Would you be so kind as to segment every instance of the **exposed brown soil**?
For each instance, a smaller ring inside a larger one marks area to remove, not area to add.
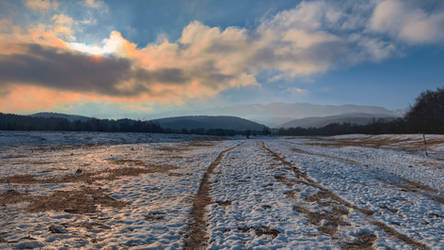
[[[232,150],[238,146],[236,146],[223,150],[218,156],[210,165],[202,178],[198,192],[194,198],[193,203],[191,215],[191,220],[189,225],[187,239],[185,242],[185,249],[204,249],[207,245],[206,225],[205,214],[205,208],[212,203],[211,198],[209,191],[211,183],[209,179],[213,173],[215,169],[221,162],[226,153]]]

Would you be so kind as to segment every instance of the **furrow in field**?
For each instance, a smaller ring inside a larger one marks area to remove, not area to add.
[[[424,249],[429,249],[426,245],[404,234],[397,231],[385,223],[379,221],[372,217],[373,211],[359,207],[351,202],[347,201],[328,189],[317,183],[299,168],[287,160],[279,154],[273,151],[263,143],[263,149],[271,154],[275,160],[280,162],[292,170],[297,178],[296,183],[307,185],[317,189],[320,191],[314,195],[305,198],[306,201],[314,202],[321,207],[321,212],[312,212],[309,208],[301,206],[295,206],[296,211],[307,216],[310,223],[318,226],[318,230],[328,234],[344,248],[367,248],[372,246],[377,237],[371,233],[356,235],[356,238],[351,242],[347,242],[346,239],[342,239],[337,237],[338,230],[342,230],[350,225],[344,218],[351,211],[356,210],[363,214],[370,224],[376,226],[382,230],[387,234],[415,248]],[[292,180],[281,176],[278,181],[291,184]],[[293,198],[296,196],[289,194]],[[301,153],[302,150],[297,150]]]
[[[238,146],[234,146],[224,150],[220,153],[214,161],[210,164],[205,173],[202,179],[197,193],[193,200],[192,210],[191,215],[192,219],[189,225],[187,240],[185,242],[185,249],[196,249],[203,248],[207,245],[206,226],[205,213],[205,209],[211,202],[211,197],[209,191],[211,183],[209,179],[212,174],[217,166],[219,165],[226,153],[232,150]]]
[[[381,181],[394,187],[399,188],[406,192],[411,192],[416,194],[420,194],[426,197],[436,201],[444,205],[444,197],[439,196],[439,191],[435,189],[425,185],[418,182],[412,181],[402,177],[396,175],[397,179],[396,182],[389,178],[380,178]],[[315,156],[322,157],[343,162],[347,164],[357,165],[362,166],[369,168],[370,172],[375,170],[370,169],[368,163],[364,163],[356,160],[342,157],[336,155],[332,155],[314,152],[304,150],[297,147],[293,147],[292,151],[299,154],[303,154]]]

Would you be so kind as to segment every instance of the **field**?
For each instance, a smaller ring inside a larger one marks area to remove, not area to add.
[[[373,248],[420,249],[444,249],[444,135],[427,135],[427,156],[422,135],[355,135],[331,137],[265,137],[249,139],[241,138],[220,139],[215,137],[126,133],[16,132],[0,131],[0,248],[79,248],[234,248],[238,249],[251,248],[273,249],[280,248],[318,248],[369,249]]]

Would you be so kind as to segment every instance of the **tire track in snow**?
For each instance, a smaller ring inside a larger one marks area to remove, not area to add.
[[[212,203],[211,198],[209,191],[211,183],[210,180],[210,175],[212,175],[216,167],[218,167],[224,157],[226,153],[238,147],[243,143],[234,146],[226,149],[220,152],[216,159],[213,161],[207,169],[202,179],[197,193],[193,200],[193,203],[191,215],[191,220],[188,229],[187,239],[185,241],[185,249],[202,249],[207,246],[207,242],[206,227],[207,223],[205,217],[205,207]]]
[[[436,201],[444,205],[444,198],[438,195],[435,195],[441,193],[437,190],[425,185],[418,182],[412,181],[397,175],[392,174],[401,180],[404,184],[397,184],[392,182],[388,179],[378,179],[385,183],[402,189],[402,190],[410,192],[416,194],[420,194],[428,198]],[[306,151],[296,147],[292,147],[292,151],[296,153],[309,155],[321,157],[335,160],[343,162],[348,164],[357,165],[363,166],[369,169],[370,171],[375,172],[369,168],[369,165],[362,162],[337,156],[328,155],[328,154],[317,153]]]
[[[328,189],[317,183],[293,164],[277,153],[268,148],[263,141],[262,145],[263,149],[271,154],[275,160],[279,161],[291,169],[299,180],[297,182],[320,190],[320,192],[313,197],[308,197],[322,206],[326,205],[320,200],[323,198],[329,198],[343,206],[353,209],[362,213],[369,221],[369,223],[381,229],[386,233],[391,236],[411,246],[416,249],[429,249],[426,245],[404,234],[400,233],[391,227],[384,223],[376,220],[372,217],[373,211],[361,208],[343,199]],[[335,237],[335,230],[341,226],[347,226],[347,223],[339,218],[338,216],[346,214],[346,212],[338,210],[338,208],[333,207],[332,212],[328,212],[324,214],[315,213],[304,207],[295,206],[295,210],[307,216],[311,224],[318,224],[320,220],[324,219],[330,224],[334,224],[329,228],[323,225],[318,227],[319,230],[330,235],[335,240],[340,240]],[[359,248],[372,247],[373,243],[376,239],[374,234],[370,234],[363,237],[358,236],[356,241],[352,242],[341,242],[343,248]],[[281,178],[279,181],[286,183],[291,182],[291,180]],[[294,198],[294,196],[290,195],[288,196]]]

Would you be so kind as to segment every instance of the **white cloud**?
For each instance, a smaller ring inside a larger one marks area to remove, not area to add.
[[[388,35],[396,39],[412,44],[436,43],[440,43],[444,42],[444,9],[439,9],[428,12],[417,3],[411,1],[389,0],[385,0],[377,4],[372,17],[369,23],[370,30]]]

